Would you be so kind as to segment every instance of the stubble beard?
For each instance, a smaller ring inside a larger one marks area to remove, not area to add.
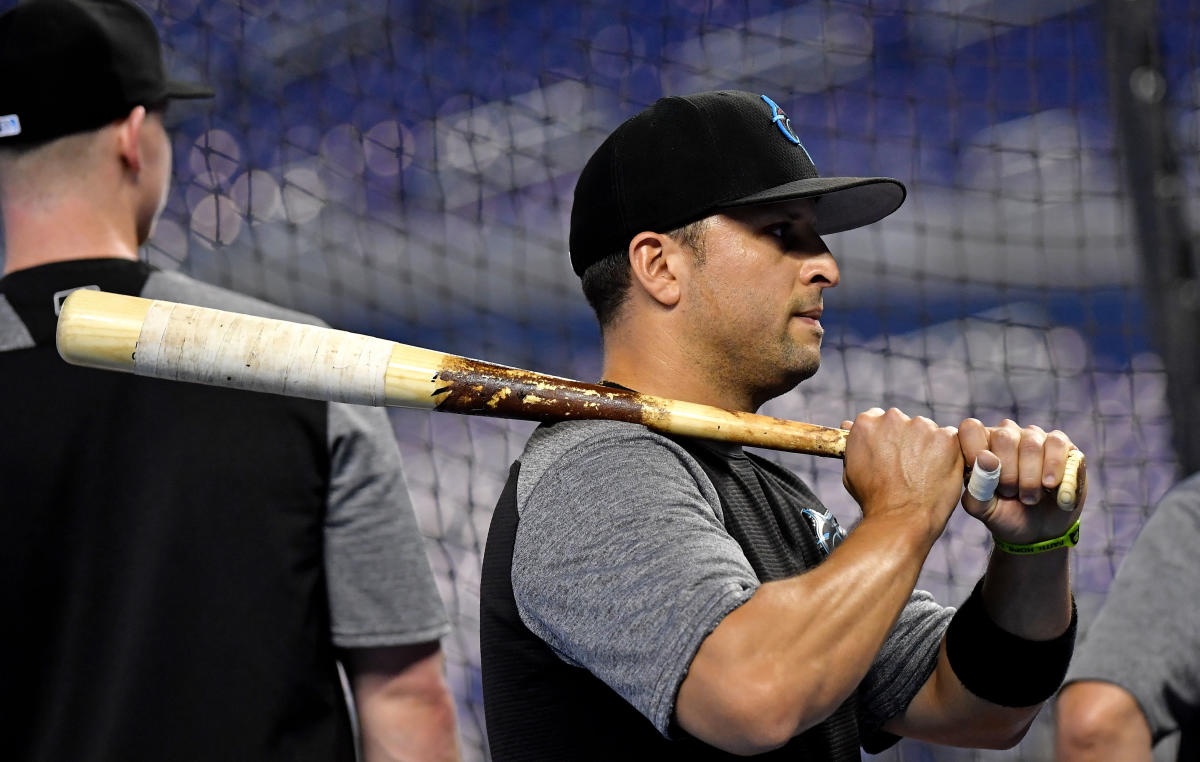
[[[781,342],[773,367],[769,371],[765,366],[758,380],[757,388],[753,396],[756,408],[770,400],[781,396],[791,391],[802,382],[810,378],[819,370],[821,339],[819,335],[813,343],[800,343],[788,335]],[[766,358],[760,358],[759,362],[766,365]]]

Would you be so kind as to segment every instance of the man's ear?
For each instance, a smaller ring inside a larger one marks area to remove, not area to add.
[[[115,123],[118,150],[122,160],[129,169],[135,173],[140,171],[142,158],[140,140],[147,113],[144,106],[136,106],[130,112],[127,117]]]
[[[645,231],[634,236],[631,240],[628,251],[631,271],[635,280],[647,295],[664,307],[674,307],[680,299],[682,270],[686,267],[683,248],[670,237],[660,233]]]

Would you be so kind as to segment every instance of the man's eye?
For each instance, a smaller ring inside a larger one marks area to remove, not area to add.
[[[782,224],[773,225],[766,229],[767,234],[780,240],[786,239],[789,231],[790,225],[786,223],[780,223]]]

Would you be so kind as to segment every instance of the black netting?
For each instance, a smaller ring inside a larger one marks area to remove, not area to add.
[[[828,238],[842,269],[842,284],[826,294],[826,348],[821,373],[763,412],[832,426],[868,406],[893,406],[952,425],[969,414],[993,423],[1003,416],[1067,431],[1088,454],[1092,499],[1074,569],[1082,622],[1086,627],[1152,504],[1177,477],[1161,347],[1152,340],[1123,162],[1109,91],[1105,14],[1087,0],[812,0],[634,0],[551,2],[348,0],[146,0],[179,78],[209,81],[218,93],[212,108],[186,104],[174,110],[175,189],[146,255],[151,262],[322,316],[338,327],[541,371],[594,380],[600,369],[598,333],[566,257],[567,228],[574,180],[587,157],[613,126],[660,95],[732,87],[766,93],[781,105],[822,173],[895,176],[910,188],[906,205],[885,223]],[[531,425],[395,410],[393,417],[416,504],[455,630],[445,645],[469,760],[483,757],[477,613],[480,557],[492,506]],[[1200,7],[1192,0],[1161,3],[1165,90],[1189,188],[1196,185],[1200,144]],[[951,604],[964,597],[983,568],[988,543],[981,525],[959,514],[931,555],[920,583]],[[837,513],[852,519],[858,511],[841,486],[840,463],[790,455],[778,457],[804,475]],[[991,759],[991,753],[955,752],[904,742],[882,759]],[[1024,759],[1050,758],[1050,713],[1045,712],[1020,748]]]

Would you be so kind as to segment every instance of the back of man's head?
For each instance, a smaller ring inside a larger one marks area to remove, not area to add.
[[[62,137],[96,129],[125,116],[138,105],[151,109],[173,98],[211,97],[209,88],[170,81],[165,72],[158,35],[150,18],[141,8],[127,0],[28,0],[0,15],[0,135],[0,149],[27,149]]]

